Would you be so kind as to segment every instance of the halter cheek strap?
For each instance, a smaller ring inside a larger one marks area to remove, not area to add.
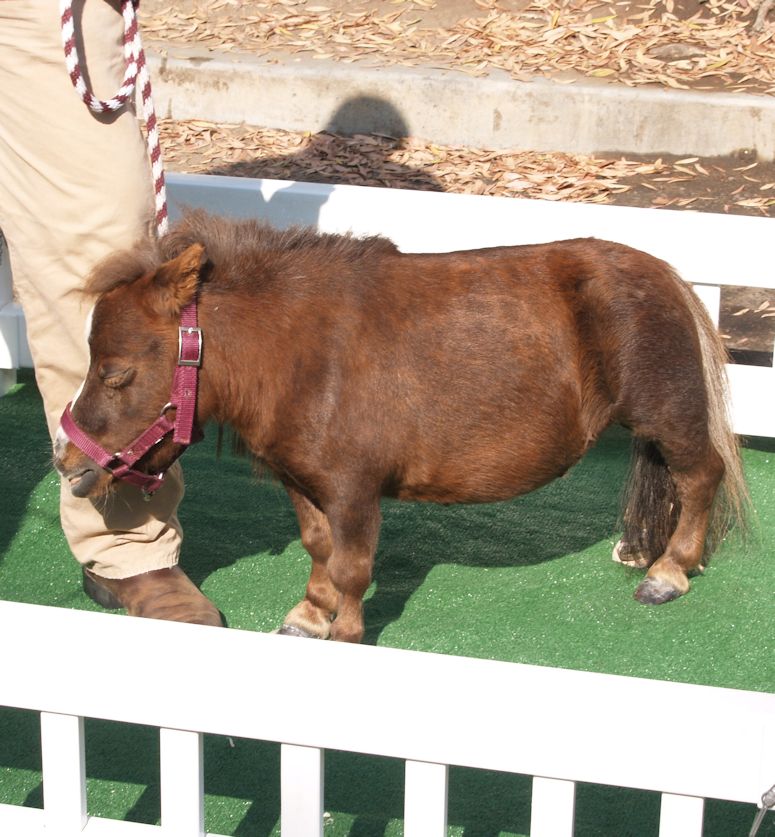
[[[194,423],[198,385],[198,375],[202,362],[203,340],[202,331],[197,322],[197,304],[195,300],[182,309],[179,330],[178,359],[169,403],[162,411],[162,416],[168,407],[175,406],[177,410],[174,426],[173,442],[186,445],[191,444]]]
[[[164,471],[156,474],[142,472],[133,467],[137,461],[172,432],[174,441],[182,446],[175,459],[181,455],[188,445],[201,439],[204,434],[194,430],[194,423],[198,385],[198,372],[201,365],[203,344],[202,332],[197,323],[197,302],[192,302],[182,310],[179,331],[179,353],[169,402],[162,409],[158,418],[147,429],[120,451],[111,454],[77,426],[71,411],[72,403],[68,404],[61,418],[61,425],[71,442],[98,465],[108,471],[117,479],[140,487],[147,496],[158,490],[164,480]],[[167,413],[172,409],[176,410],[174,422],[167,419]]]

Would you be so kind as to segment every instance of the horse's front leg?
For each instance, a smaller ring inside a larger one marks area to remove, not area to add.
[[[336,617],[331,626],[331,638],[339,641],[360,642],[364,634],[363,597],[371,582],[373,566],[381,521],[379,497],[362,496],[348,503],[339,503],[327,509],[333,540],[333,550],[328,563],[328,575],[338,594]]]
[[[339,641],[360,642],[364,632],[362,599],[370,583],[381,521],[379,497],[335,502],[323,512],[293,488],[286,486],[297,513],[300,525],[303,544],[312,558],[312,567],[305,598],[289,612],[279,633],[284,634],[320,638],[331,638]]]
[[[313,561],[304,599],[289,612],[279,633],[283,634],[325,639],[329,637],[332,621],[335,617],[338,603],[338,592],[329,578],[327,565],[333,550],[333,541],[329,522],[325,514],[303,495],[290,486],[285,487],[295,508],[300,527],[302,543]]]

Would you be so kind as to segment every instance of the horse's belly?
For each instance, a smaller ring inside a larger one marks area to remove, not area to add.
[[[503,449],[489,452],[468,452],[464,455],[449,458],[442,462],[415,462],[406,472],[394,494],[400,499],[442,503],[475,503],[500,501],[530,492],[561,476],[580,459],[586,446],[580,439],[571,441],[566,439],[562,445],[521,446],[518,450]]]

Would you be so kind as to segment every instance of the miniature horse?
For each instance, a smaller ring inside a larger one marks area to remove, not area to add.
[[[623,535],[614,553],[621,562],[649,569],[634,596],[643,603],[660,604],[688,592],[688,576],[701,568],[710,547],[732,523],[742,522],[746,493],[737,444],[727,420],[723,346],[701,303],[666,263],[626,246],[593,239],[439,254],[403,254],[388,239],[328,235],[305,229],[279,231],[254,221],[230,221],[194,211],[162,239],[110,257],[90,278],[89,290],[98,295],[90,332],[91,365],[71,413],[74,423],[107,450],[118,450],[165,409],[176,364],[180,310],[196,299],[204,343],[195,420],[198,427],[210,420],[231,425],[253,454],[282,481],[294,505],[312,565],[305,597],[287,614],[284,633],[358,642],[363,634],[362,598],[371,580],[383,496],[448,504],[498,501],[528,492],[565,473],[613,422],[631,429],[634,438],[633,465],[623,508]],[[77,496],[97,498],[109,492],[114,477],[84,454],[60,431],[54,462]],[[158,475],[183,448],[167,435],[141,457],[136,469]]]

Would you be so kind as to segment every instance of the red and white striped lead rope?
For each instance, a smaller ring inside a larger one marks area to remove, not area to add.
[[[121,9],[124,25],[124,55],[126,66],[124,77],[120,89],[111,99],[101,100],[96,98],[86,84],[80,65],[80,58],[76,44],[72,6],[72,0],[60,0],[61,28],[67,69],[74,88],[86,105],[95,113],[113,112],[123,107],[133,94],[139,81],[142,100],[142,110],[146,126],[146,134],[154,184],[157,234],[161,237],[168,231],[168,218],[165,179],[155,109],[153,103],[150,78],[141,41],[136,12],[136,6],[140,0],[122,0]]]

